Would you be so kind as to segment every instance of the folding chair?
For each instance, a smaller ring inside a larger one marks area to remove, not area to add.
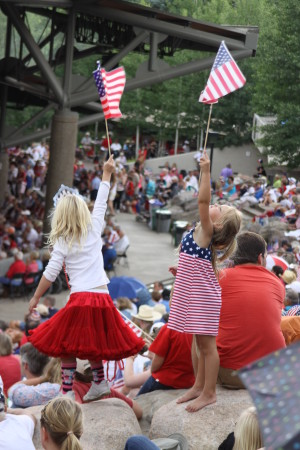
[[[14,274],[10,282],[10,297],[13,298],[17,296],[22,296],[24,293],[24,273],[17,273],[15,274]]]
[[[118,254],[117,257],[117,264],[121,264],[128,267],[129,269],[129,263],[127,253],[128,249],[130,245],[128,245],[122,254]]]

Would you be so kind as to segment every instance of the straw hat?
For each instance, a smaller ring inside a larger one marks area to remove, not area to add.
[[[283,279],[286,284],[290,284],[294,281],[296,280],[296,276],[294,272],[290,270],[285,270],[282,276]]]
[[[166,314],[166,308],[164,304],[162,303],[158,303],[153,307],[154,311],[159,312],[162,316]]]
[[[134,315],[132,315],[132,317],[145,321],[155,321],[161,319],[162,315],[161,313],[154,310],[155,309],[147,305],[142,305],[139,307],[138,314]]]

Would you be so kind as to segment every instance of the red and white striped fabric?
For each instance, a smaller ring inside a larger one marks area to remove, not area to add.
[[[113,118],[117,118],[123,116],[119,108],[119,104],[124,90],[126,79],[124,68],[120,67],[109,72],[106,72],[104,68],[100,68],[100,63],[98,63],[98,67],[93,73],[96,84],[104,113],[105,119]]]
[[[244,86],[246,80],[244,76],[229,52],[224,41],[222,41],[217,54],[206,86],[198,101],[207,104],[217,103],[218,99]]]
[[[221,304],[221,289],[217,280],[210,261],[193,255],[181,252],[175,282],[171,308],[168,324],[168,328],[181,332],[196,334],[216,336],[218,333]]]
[[[125,322],[134,332],[138,337],[141,337],[143,332],[142,331],[140,328],[131,321],[123,314],[119,311],[122,317]]]

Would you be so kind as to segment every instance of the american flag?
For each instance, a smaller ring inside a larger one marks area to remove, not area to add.
[[[126,324],[131,328],[138,337],[141,337],[143,333],[142,329],[141,329],[125,316],[122,312],[118,310],[118,311],[121,315]]]
[[[200,96],[199,101],[206,104],[216,103],[220,97],[222,97],[242,87],[246,83],[246,79],[235,62],[227,48],[223,40],[220,46],[212,68],[210,74],[206,87]]]
[[[101,68],[98,62],[98,67],[93,73],[103,110],[105,119],[121,117],[122,114],[119,108],[120,99],[124,90],[126,79],[124,68],[120,67],[109,72],[106,72],[105,69]]]

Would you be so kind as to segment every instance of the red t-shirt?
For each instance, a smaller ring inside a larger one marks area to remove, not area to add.
[[[14,384],[21,380],[21,367],[19,358],[14,355],[10,355],[6,356],[0,356],[0,376],[2,377],[4,388],[4,393],[7,397],[7,390]]]
[[[176,389],[190,388],[194,383],[195,379],[193,370],[191,356],[192,334],[181,333],[168,328],[166,323],[160,330],[158,335],[150,347],[149,350],[157,355],[165,358],[164,362],[159,370],[152,373],[152,376],[161,383]]]
[[[6,275],[7,278],[12,278],[14,274],[25,273],[26,269],[26,264],[21,260],[16,260],[15,262],[11,264]]]
[[[217,345],[220,358],[220,363],[222,367],[236,370],[274,351],[285,347],[285,341],[280,328],[281,320],[281,314],[285,293],[284,288],[276,275],[261,266],[249,265],[241,265],[234,268],[225,269],[220,275],[219,281],[222,291],[222,304],[220,317],[219,332],[217,339]]]

